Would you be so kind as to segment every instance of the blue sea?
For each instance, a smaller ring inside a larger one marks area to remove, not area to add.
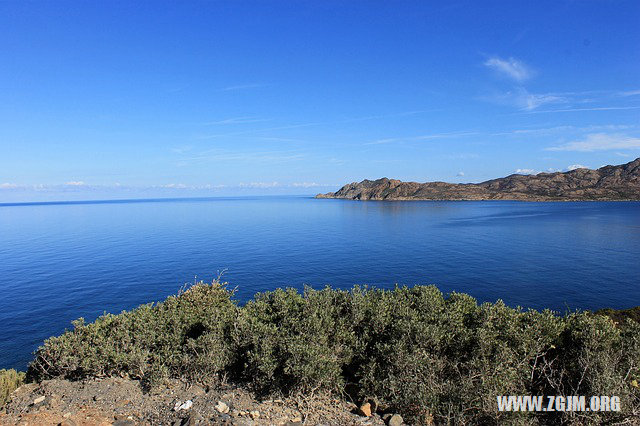
[[[539,309],[549,308],[562,312],[575,309],[624,308],[640,305],[640,202],[594,202],[542,203],[505,201],[469,202],[365,202],[342,200],[318,200],[307,197],[256,197],[252,198],[229,198],[0,205],[0,368],[25,368],[34,350],[49,336],[60,334],[79,316],[91,321],[104,312],[117,313],[144,303],[161,300],[195,280],[209,281],[224,271],[223,278],[237,289],[237,297],[242,303],[258,292],[285,286],[322,288],[325,284],[344,289],[360,283],[392,289],[395,285],[436,284],[443,292],[467,292],[481,301],[504,300],[508,305]]]

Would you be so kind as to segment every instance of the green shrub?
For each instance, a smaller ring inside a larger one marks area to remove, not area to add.
[[[496,424],[568,423],[593,424],[636,421],[640,408],[640,324],[630,319],[615,322],[607,316],[579,312],[561,316],[552,312],[512,309],[501,302],[478,305],[471,296],[455,293],[446,297],[434,286],[399,287],[391,291],[358,286],[348,291],[327,288],[318,291],[308,288],[301,294],[292,288],[258,294],[243,307],[238,307],[225,286],[215,282],[211,285],[199,284],[157,305],[145,305],[119,315],[104,315],[90,325],[77,320],[73,330],[47,340],[37,352],[27,374],[33,381],[56,377],[75,378],[125,374],[153,385],[170,376],[195,381],[211,381],[223,375],[244,383],[265,394],[285,394],[320,389],[340,393],[349,387],[349,395],[376,401],[381,409],[401,413],[406,420],[418,424]],[[621,399],[621,411],[604,413],[498,413],[496,399],[498,395],[618,395]]]
[[[0,409],[9,399],[9,395],[16,389],[24,383],[25,376],[25,372],[18,372],[13,369],[6,370],[2,369],[0,372]]]
[[[355,338],[350,319],[349,304],[350,298],[348,292],[326,289],[319,292],[307,287],[303,296],[293,289],[274,291],[257,295],[254,301],[249,302],[242,311],[236,332],[238,348],[236,353],[241,355],[242,378],[251,382],[261,391],[289,391],[293,389],[304,391],[319,388],[338,390],[343,384],[343,366],[349,363],[353,355]]]
[[[81,319],[73,322],[74,329],[58,337],[49,338],[37,351],[35,358],[29,366],[28,374],[30,379],[39,380],[55,377],[77,379],[89,376],[127,375],[141,379],[152,385],[170,376],[194,380],[202,378],[210,378],[224,371],[231,363],[234,356],[230,333],[237,313],[237,308],[225,286],[215,282],[211,285],[198,283],[177,296],[171,296],[161,303],[144,305],[134,310],[117,315],[105,314],[89,325]]]

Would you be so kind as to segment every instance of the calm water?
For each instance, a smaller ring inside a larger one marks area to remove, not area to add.
[[[346,287],[364,283],[384,287],[400,284],[437,284],[441,290],[467,292],[482,301],[505,300],[509,305],[560,310],[571,308],[594,309],[604,307],[622,308],[640,305],[640,203],[412,202],[366,202],[265,197],[248,198],[88,204],[0,205],[0,368],[24,368],[41,340],[60,333],[81,315],[90,321],[103,312],[118,312],[146,302],[161,300],[197,276],[208,281],[226,268],[225,279],[238,288],[239,299],[247,300],[256,292],[283,286]]]

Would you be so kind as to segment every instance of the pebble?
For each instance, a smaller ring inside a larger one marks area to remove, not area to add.
[[[45,396],[41,396],[37,398],[33,401],[34,406],[35,405],[38,404],[44,401],[45,400]]]
[[[133,420],[125,419],[123,420],[116,420],[113,424],[112,422],[112,426],[135,426],[136,424]]]
[[[220,413],[221,413],[225,414],[229,412],[229,406],[225,403],[223,401],[219,401],[215,407],[216,410]]]
[[[388,422],[388,425],[391,426],[401,426],[403,423],[403,419],[399,414],[395,414],[391,416]]]
[[[190,400],[188,400],[183,403],[182,403],[179,401],[176,402],[173,409],[174,411],[187,410],[191,408],[193,404],[194,403]]]
[[[254,411],[250,411],[249,416],[250,414],[251,418],[255,420],[256,419],[260,417],[260,415],[259,411],[255,410]]]
[[[372,414],[371,405],[368,401],[360,406],[358,411],[361,416],[363,416],[370,417]]]

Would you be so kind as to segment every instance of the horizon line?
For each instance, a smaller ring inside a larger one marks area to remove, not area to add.
[[[113,199],[83,200],[67,200],[45,201],[8,202],[0,202],[0,207],[32,206],[45,205],[72,205],[95,204],[117,204],[140,203],[168,202],[173,201],[182,201],[186,202],[191,201],[205,201],[231,199],[271,198],[314,198],[314,195],[302,194],[270,194],[266,195],[223,196],[195,197],[171,197],[149,198]]]

